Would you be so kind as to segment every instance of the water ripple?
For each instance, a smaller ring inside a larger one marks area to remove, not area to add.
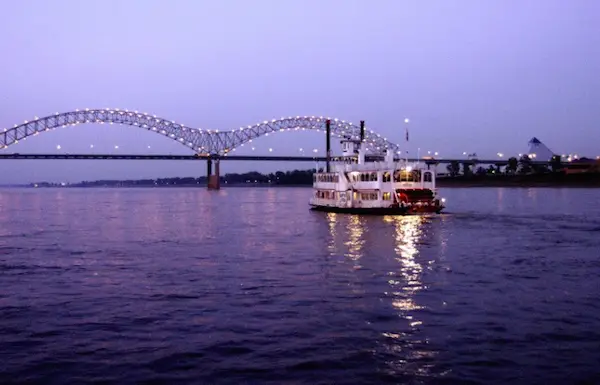
[[[61,383],[358,384],[526,384],[599,383],[597,366],[600,323],[597,298],[600,270],[600,204],[599,191],[497,189],[456,189],[443,191],[453,211],[444,215],[424,217],[363,217],[309,212],[305,206],[311,189],[229,189],[213,193],[200,189],[103,189],[1,190],[0,199],[0,383]]]

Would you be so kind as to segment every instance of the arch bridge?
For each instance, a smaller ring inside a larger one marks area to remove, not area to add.
[[[337,119],[312,116],[300,116],[275,119],[227,131],[209,130],[189,127],[179,123],[152,115],[135,111],[116,109],[85,109],[51,115],[25,122],[8,129],[0,130],[0,148],[5,148],[25,139],[57,128],[85,124],[115,124],[133,126],[165,136],[193,150],[196,154],[225,155],[233,150],[262,136],[267,136],[272,133],[296,130],[309,130],[325,132],[326,120],[330,119],[331,125],[331,134],[336,137],[351,139],[359,139],[360,127],[352,123]],[[400,151],[398,146],[366,127],[364,141],[368,152],[378,152],[390,149],[396,152]]]
[[[207,174],[209,178],[209,188],[219,188],[219,164],[218,157],[226,155],[237,148],[262,136],[284,131],[309,130],[327,132],[326,124],[328,120],[330,134],[336,137],[347,139],[360,140],[361,130],[360,126],[343,120],[312,116],[300,116],[275,119],[227,131],[209,130],[194,128],[146,113],[115,108],[93,109],[86,109],[60,113],[24,122],[9,129],[0,130],[0,148],[4,149],[30,137],[53,130],[57,128],[85,124],[117,124],[127,126],[134,126],[169,138],[193,150],[195,154],[207,156]],[[363,142],[367,151],[379,153],[387,149],[400,153],[399,146],[365,127]],[[212,174],[212,156],[216,156],[215,165],[215,175]],[[329,150],[329,139],[327,145]]]

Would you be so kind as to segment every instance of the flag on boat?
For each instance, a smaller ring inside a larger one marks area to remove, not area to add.
[[[409,139],[409,132],[407,127],[406,129],[406,140],[408,143]]]

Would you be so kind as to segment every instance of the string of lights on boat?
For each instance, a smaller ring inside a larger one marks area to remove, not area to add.
[[[191,149],[198,154],[207,154],[224,155],[245,147],[255,151],[258,147],[252,142],[257,138],[284,131],[299,131],[309,130],[326,133],[325,122],[330,118],[332,135],[339,138],[358,140],[360,136],[360,127],[352,122],[321,116],[308,116],[284,117],[263,122],[233,130],[224,131],[194,128],[146,113],[124,109],[113,108],[93,109],[85,109],[51,115],[26,121],[13,127],[0,130],[0,149],[4,149],[30,137],[58,128],[92,123],[103,124],[116,124],[134,126],[165,136]],[[392,142],[367,127],[365,131],[364,145],[368,153],[381,153],[389,149],[400,155],[405,155],[399,145]],[[429,150],[418,155],[440,158],[439,152]],[[299,148],[301,154],[319,153],[317,148],[309,149]],[[563,159],[570,161],[578,158],[577,154],[563,154]],[[463,154],[472,160],[477,156],[473,153],[463,152]],[[498,151],[497,156],[502,159],[505,155]],[[275,152],[274,148],[270,147],[267,152]],[[56,145],[57,150],[62,150],[61,145]],[[113,150],[117,150],[121,147],[117,144]],[[94,144],[90,144],[90,149],[94,149]],[[536,154],[527,154],[534,158]]]

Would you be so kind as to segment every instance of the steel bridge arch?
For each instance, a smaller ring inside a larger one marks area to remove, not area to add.
[[[275,119],[268,121],[264,121],[251,126],[241,127],[236,130],[217,132],[213,134],[217,139],[217,142],[222,146],[219,153],[225,154],[254,140],[262,136],[267,136],[272,133],[287,131],[310,130],[326,132],[326,120],[330,119],[331,134],[339,138],[359,140],[360,136],[360,126],[355,124],[334,118],[319,117],[311,116],[298,116],[294,117]],[[381,152],[389,149],[397,153],[400,151],[400,147],[370,129],[365,128],[365,133],[364,142],[368,150],[372,152]]]
[[[98,123],[103,124],[119,124],[139,127],[166,136],[191,149],[196,153],[224,155],[262,136],[267,136],[271,133],[294,130],[312,130],[325,132],[326,119],[330,119],[331,134],[336,137],[350,139],[359,139],[360,133],[360,126],[343,120],[312,116],[294,117],[275,119],[229,131],[205,130],[190,127],[152,115],[135,111],[107,108],[109,109],[87,109],[55,114],[25,122],[12,128],[0,131],[0,148],[5,148],[29,137],[61,127],[74,126],[80,124]],[[371,130],[365,129],[364,143],[370,152],[381,152],[388,149],[399,153],[399,146]]]
[[[118,109],[86,109],[62,113],[59,113],[25,122],[12,128],[0,131],[0,148],[5,148],[29,137],[61,127],[73,126],[81,124],[97,123],[102,124],[117,124],[135,126],[164,135],[198,152],[207,151],[212,146],[210,131],[192,128],[150,114]]]

